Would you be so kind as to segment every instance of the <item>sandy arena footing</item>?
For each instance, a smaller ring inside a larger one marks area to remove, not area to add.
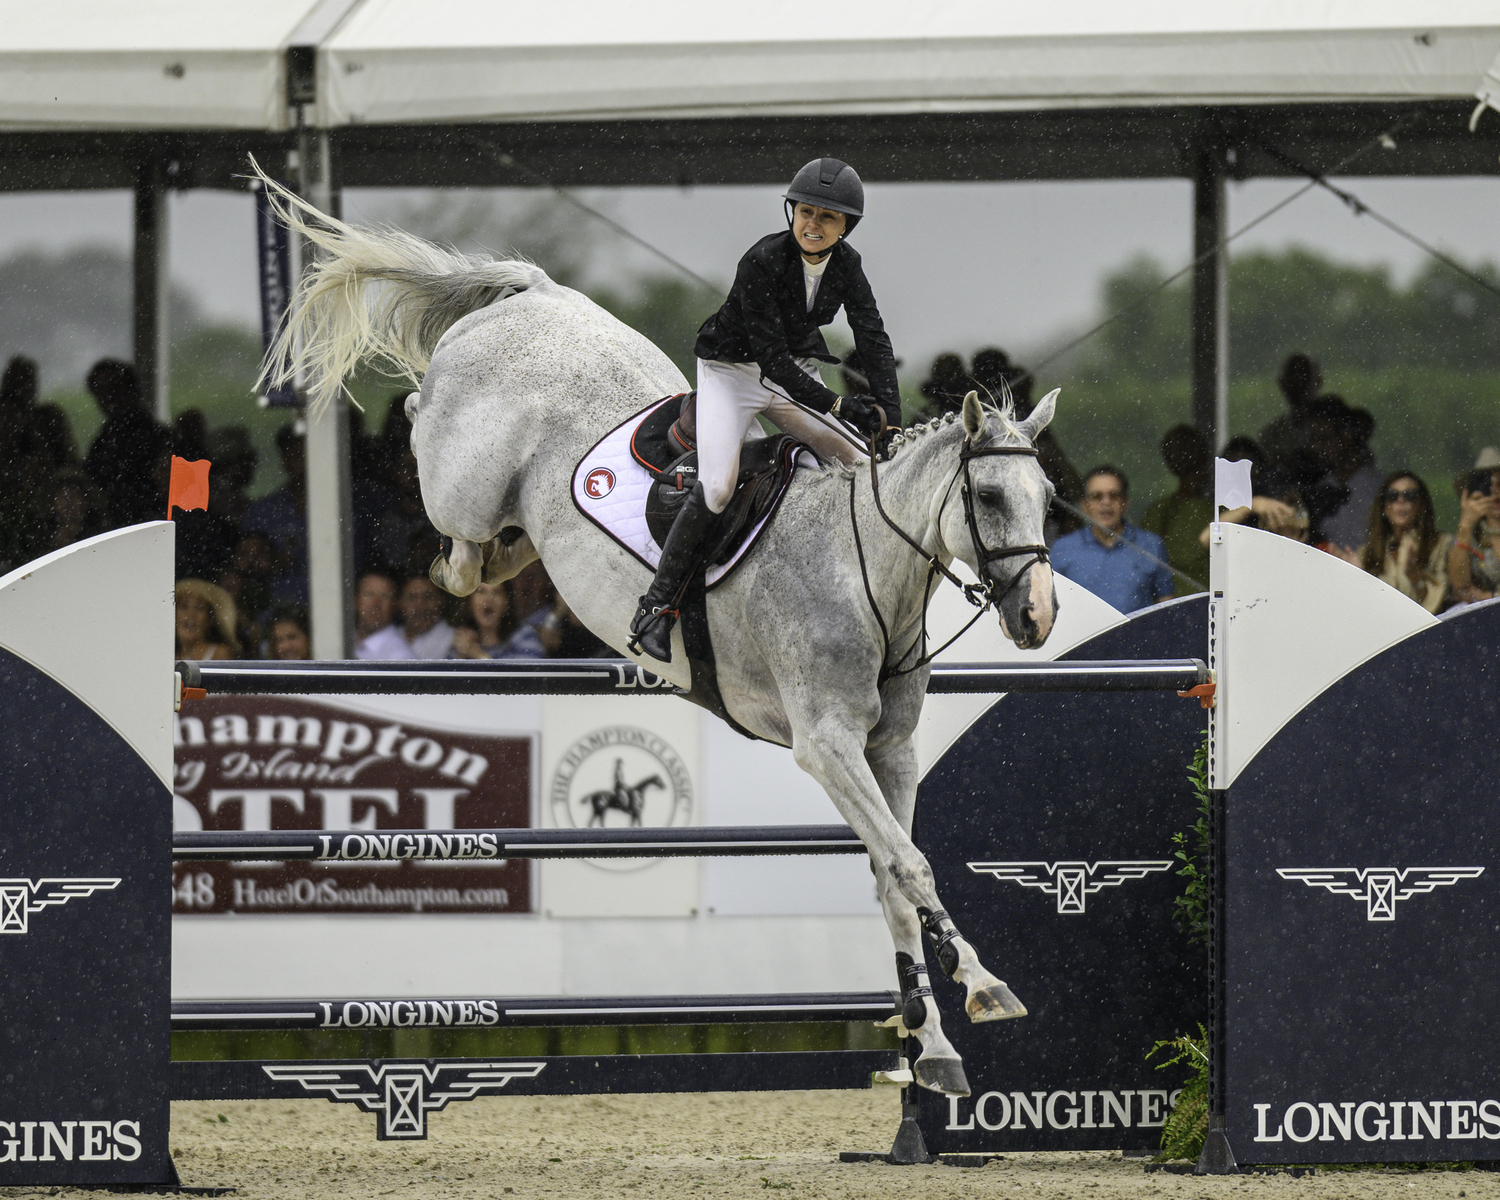
[[[896,1088],[869,1091],[582,1097],[495,1097],[455,1105],[429,1119],[429,1141],[376,1142],[373,1116],[323,1101],[179,1102],[172,1105],[172,1148],[185,1184],[235,1187],[237,1200],[314,1200],[558,1198],[764,1196],[768,1191],[824,1200],[883,1199],[904,1192],[935,1200],[1005,1197],[1020,1200],[1209,1197],[1258,1193],[1321,1200],[1410,1200],[1414,1197],[1500,1200],[1500,1175],[1484,1172],[1322,1171],[1310,1178],[1256,1175],[1210,1179],[1146,1172],[1141,1161],[1106,1152],[1017,1154],[980,1168],[839,1163],[840,1150],[888,1148],[899,1114]],[[93,1194],[69,1188],[0,1189],[4,1199]]]

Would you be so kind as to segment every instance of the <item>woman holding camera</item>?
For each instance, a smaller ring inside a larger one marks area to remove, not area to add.
[[[1473,470],[1460,480],[1460,514],[1457,537],[1447,555],[1447,574],[1453,600],[1459,604],[1492,598],[1500,589],[1500,455],[1487,448]]]

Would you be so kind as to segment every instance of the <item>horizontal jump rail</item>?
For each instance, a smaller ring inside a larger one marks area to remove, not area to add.
[[[679,1025],[812,1022],[882,1021],[896,1014],[900,997],[894,992],[860,992],[690,996],[367,999],[173,1001],[171,1012],[172,1030],[307,1030],[433,1028],[485,1029],[490,1028],[625,1025]]]
[[[413,830],[309,830],[176,832],[173,836],[173,861],[317,861],[330,863],[416,860],[490,862],[511,859],[630,858],[863,854],[866,848],[846,825],[797,825],[612,829],[533,829]]]
[[[185,695],[411,695],[549,695],[686,694],[672,683],[631,661],[602,659],[533,661],[410,660],[406,661],[247,661],[177,662],[176,667]],[[1001,664],[935,664],[927,690],[933,694],[996,694],[1008,692],[1135,691],[1183,691],[1210,682],[1209,670],[1200,659],[1101,661],[1031,661]]]

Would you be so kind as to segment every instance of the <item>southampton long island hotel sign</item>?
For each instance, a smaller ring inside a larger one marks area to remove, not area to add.
[[[340,705],[285,697],[223,697],[198,701],[176,719],[174,820],[177,830],[319,830],[348,832],[330,842],[320,862],[237,862],[181,864],[173,874],[173,913],[297,913],[530,912],[530,872],[525,861],[504,861],[470,829],[529,827],[534,740],[527,736],[491,736],[369,715]],[[410,862],[428,842],[450,846],[449,862]]]

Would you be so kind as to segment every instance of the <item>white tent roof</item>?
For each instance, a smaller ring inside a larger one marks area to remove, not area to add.
[[[364,0],[320,54],[321,119],[326,124],[959,111],[1052,107],[1471,97],[1500,48],[1500,8],[1491,0],[1059,0],[1027,5],[981,0],[877,0],[818,9],[793,0],[587,0],[525,5],[484,0]]]
[[[787,0],[576,0],[547,4],[457,0],[0,0],[0,129],[286,129],[286,47],[319,43],[319,122],[327,126],[374,123],[557,119],[939,112],[1124,105],[1471,97],[1500,51],[1500,11],[1494,0],[1056,0],[1028,5],[982,0],[874,0],[821,10]]]
[[[225,128],[284,129],[287,125],[285,49],[299,25],[314,7],[314,0],[0,0],[0,128],[181,129]]]

